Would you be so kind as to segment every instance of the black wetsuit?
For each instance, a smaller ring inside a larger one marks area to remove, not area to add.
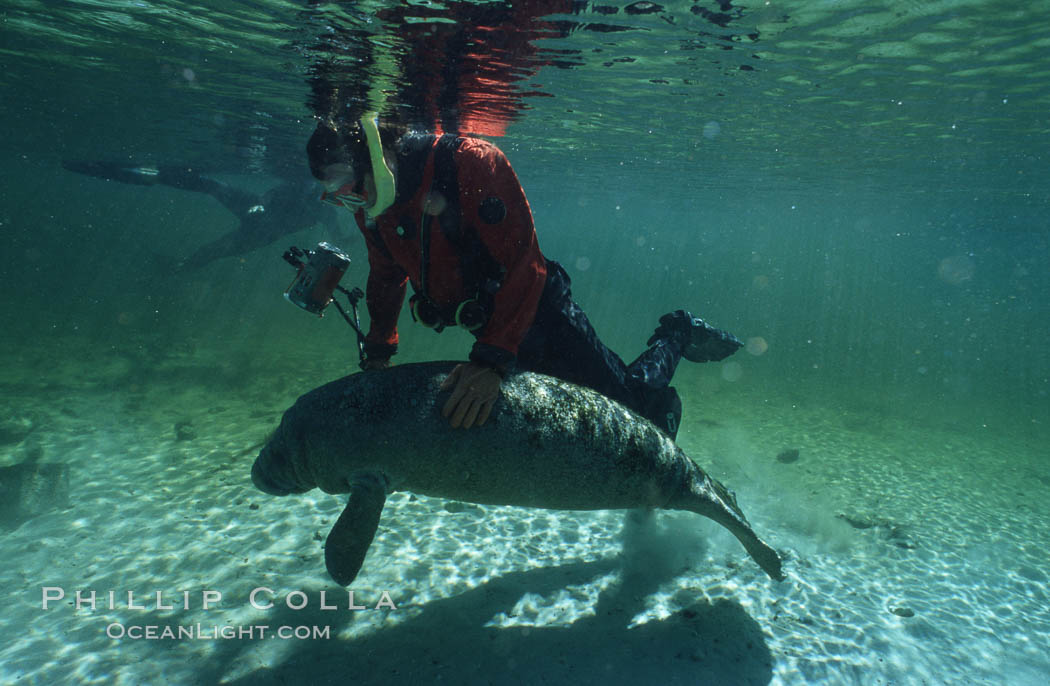
[[[319,223],[329,226],[336,226],[334,209],[318,201],[317,182],[309,177],[285,180],[263,194],[252,193],[215,180],[193,169],[172,165],[148,167],[102,162],[65,161],[62,166],[74,172],[134,185],[165,185],[182,190],[210,194],[238,219],[239,224],[237,228],[202,246],[179,264],[179,269],[197,269],[221,258],[245,254],[273,243],[282,237]]]
[[[201,176],[175,175],[162,167],[159,182],[181,189],[205,192],[219,200],[240,222],[238,228],[199,248],[179,265],[184,269],[197,269],[219,258],[245,254],[273,243],[284,236],[298,231],[317,223],[335,224],[334,209],[317,201],[318,194],[316,181],[308,177],[297,181],[284,181],[262,195],[252,194]]]
[[[517,365],[519,369],[538,372],[591,388],[647,417],[672,437],[676,436],[682,410],[677,391],[669,385],[683,354],[682,343],[670,336],[656,338],[638,358],[627,366],[617,354],[602,343],[583,310],[572,298],[570,278],[560,264],[548,259],[546,284],[532,325],[528,330],[518,349]]]

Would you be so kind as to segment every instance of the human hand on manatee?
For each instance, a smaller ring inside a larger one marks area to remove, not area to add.
[[[442,411],[444,417],[449,418],[452,428],[467,428],[484,425],[499,395],[502,378],[496,371],[489,367],[472,362],[468,362],[456,366],[441,385],[441,390],[454,389]]]
[[[368,357],[360,363],[361,369],[367,371],[376,370],[380,370],[388,368],[390,363],[390,357],[384,357],[379,358],[373,357]]]

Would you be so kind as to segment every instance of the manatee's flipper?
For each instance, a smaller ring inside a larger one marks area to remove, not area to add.
[[[325,547],[325,559],[327,570],[334,581],[343,586],[349,585],[357,576],[376,532],[385,500],[385,480],[382,476],[369,474],[357,477],[352,484],[348,503],[328,535]]]
[[[751,527],[736,501],[735,495],[719,482],[708,475],[690,460],[686,458],[690,466],[691,477],[679,497],[668,504],[668,508],[692,511],[712,519],[730,531],[741,543],[757,564],[774,580],[781,581],[785,579],[782,569],[782,561],[776,550],[760,539]]]

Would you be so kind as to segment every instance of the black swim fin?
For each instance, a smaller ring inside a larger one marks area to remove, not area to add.
[[[648,342],[649,346],[661,338],[671,338],[680,341],[683,347],[683,357],[687,360],[694,362],[721,361],[743,346],[742,342],[729,332],[711,326],[701,319],[684,310],[678,310],[660,317],[660,324]]]
[[[158,182],[159,170],[155,167],[131,165],[97,161],[93,162],[70,160],[64,160],[61,165],[67,170],[94,177],[128,184],[143,185],[153,185]]]

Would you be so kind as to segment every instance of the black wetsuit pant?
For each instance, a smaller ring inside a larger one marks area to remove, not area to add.
[[[631,365],[626,365],[620,357],[601,342],[584,312],[572,299],[570,278],[560,264],[548,259],[546,284],[532,325],[519,346],[517,361],[517,369],[541,373],[591,388],[648,418],[674,438],[682,409],[677,394],[669,384],[682,355],[682,345],[671,338],[655,340]]]
[[[180,269],[197,269],[219,258],[245,254],[255,249],[269,245],[284,236],[320,221],[335,223],[331,207],[317,201],[316,182],[312,179],[298,179],[294,181],[284,181],[263,194],[256,194],[216,181],[190,169],[172,166],[161,166],[156,179],[159,183],[183,190],[209,194],[217,200],[240,221],[238,228],[199,248],[180,265]]]

